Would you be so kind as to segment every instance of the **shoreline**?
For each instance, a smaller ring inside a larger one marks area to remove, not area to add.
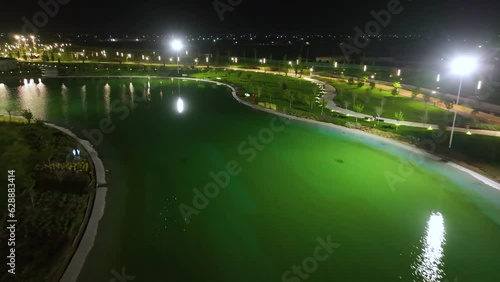
[[[74,134],[71,130],[51,123],[45,122],[44,124],[60,131],[73,138],[82,145],[89,155],[91,161],[95,172],[94,176],[95,186],[94,201],[91,208],[91,212],[86,225],[85,230],[79,241],[78,245],[69,262],[59,282],[75,282],[84,266],[85,261],[93,246],[97,233],[99,222],[104,214],[105,205],[105,201],[107,190],[105,176],[105,169],[101,160],[98,156],[98,154],[89,141],[80,138]]]
[[[366,132],[362,130],[344,127],[339,125],[317,121],[289,115],[258,106],[242,100],[238,97],[234,88],[228,84],[222,83],[218,83],[227,86],[231,88],[233,97],[239,102],[254,109],[266,112],[275,115],[303,122],[315,124],[322,126],[324,126],[341,131],[364,137],[367,137],[377,141],[388,143],[394,146],[398,147],[411,153],[416,153],[436,161],[440,161],[442,158],[434,154],[429,153],[424,150],[403,142],[389,138]],[[489,177],[456,163],[458,161],[456,160],[445,163],[454,168],[467,173],[472,177],[497,190],[500,190],[500,183]]]
[[[85,149],[88,153],[95,169],[95,181],[96,189],[94,201],[90,217],[81,240],[62,277],[60,282],[73,282],[77,281],[79,275],[90,252],[93,247],[98,228],[99,222],[103,217],[106,204],[107,183],[105,169],[102,162],[93,146],[89,141],[82,139],[77,136],[69,129],[45,122],[45,124],[61,131],[77,140]],[[435,161],[440,161],[442,158],[406,143],[360,130],[329,123],[289,115],[259,106],[243,100],[237,96],[235,87],[226,83],[212,80],[189,77],[142,76],[73,76],[65,78],[142,78],[146,79],[151,78],[176,79],[207,82],[228,87],[231,91],[232,96],[237,102],[254,109],[263,112],[293,120],[321,126],[336,130],[343,133],[359,137],[365,137],[383,143],[392,145],[411,153],[417,153]],[[446,164],[460,171],[465,172],[482,183],[495,189],[500,191],[500,183],[488,177],[454,162],[447,162]],[[54,77],[59,79],[66,77]]]

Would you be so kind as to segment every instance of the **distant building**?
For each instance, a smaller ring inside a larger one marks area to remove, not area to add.
[[[10,58],[0,58],[0,71],[9,71],[18,69],[18,62],[16,59]]]

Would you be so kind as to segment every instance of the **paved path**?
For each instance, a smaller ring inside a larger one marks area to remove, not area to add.
[[[337,112],[348,115],[364,119],[366,117],[373,118],[373,116],[355,112],[350,110],[345,109],[336,105],[333,100],[336,94],[335,88],[331,85],[314,79],[314,75],[310,76],[302,75],[302,78],[313,83],[316,83],[321,85],[325,85],[325,92],[323,96],[327,102],[327,108],[328,108]],[[413,127],[438,129],[438,125],[426,123],[413,122],[409,121],[400,121],[399,123],[396,119],[381,118],[386,123],[408,126]],[[496,131],[475,129],[471,129],[455,127],[455,132],[469,132],[473,134],[492,136],[500,137],[500,131]],[[229,69],[238,70],[271,73],[278,75],[284,75],[278,72],[248,69],[231,68]],[[447,130],[451,132],[451,127],[448,127]],[[296,77],[294,73],[289,76]],[[388,87],[390,86],[376,85],[383,87]],[[408,91],[410,96],[412,94]]]
[[[304,78],[307,80],[320,85],[325,85],[325,92],[323,96],[328,102],[327,107],[330,109],[340,113],[360,118],[373,118],[373,116],[368,115],[359,113],[349,110],[340,107],[335,104],[333,100],[336,94],[335,88],[331,85],[317,80],[312,78]],[[394,119],[383,118],[384,122],[392,124],[414,127],[438,129],[438,125],[432,124],[415,122],[405,121],[398,121]],[[500,137],[500,131],[495,131],[474,129],[470,129],[455,127],[455,132],[468,132],[468,131],[472,134],[484,135]],[[447,130],[451,132],[451,127],[448,127]]]

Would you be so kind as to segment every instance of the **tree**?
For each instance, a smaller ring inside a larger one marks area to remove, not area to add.
[[[342,104],[346,110],[347,108],[348,110],[348,108],[350,104],[350,102],[346,100],[344,100],[343,99]]]
[[[372,91],[375,87],[375,83],[374,82],[370,82],[369,86]]]
[[[237,77],[240,78],[242,74],[242,72],[240,71],[237,73]]]
[[[364,108],[364,104],[358,103],[357,104],[353,104],[353,108],[357,113],[361,113],[362,112]],[[356,115],[356,123],[358,118]]]
[[[283,69],[283,71],[286,77],[288,75],[289,69],[286,65]]]
[[[352,95],[353,105],[356,103],[357,95],[357,94],[355,91]]]
[[[420,87],[415,87],[412,91],[411,96],[412,98],[416,98],[417,96],[420,92]]]
[[[26,110],[22,110],[21,115],[23,117],[27,120],[29,124],[33,118],[33,115],[29,109],[24,109]]]
[[[364,86],[364,82],[360,81],[357,83],[357,87],[360,88],[362,88]]]
[[[444,104],[447,109],[450,110],[453,108],[454,104],[453,102],[449,101],[443,101]]]
[[[7,101],[7,103],[5,107],[5,109],[7,112],[9,116],[9,123],[11,120],[11,116],[12,112],[16,110],[16,106],[15,105],[13,102]]]
[[[375,110],[377,117],[380,118],[383,113],[383,108],[381,107],[376,107]],[[379,123],[379,120],[377,120],[377,123]]]
[[[250,80],[251,76],[251,74],[249,71],[246,75],[248,80]]]
[[[386,98],[382,98],[380,102],[381,103],[381,107],[383,110],[383,108],[386,103],[387,99]]]
[[[314,102],[314,98],[315,96],[305,94],[305,95],[302,96],[302,100],[306,105],[310,106],[311,111],[312,110]]]
[[[348,80],[348,84],[352,84],[350,85],[354,84],[354,80],[351,76]]]
[[[397,96],[399,93],[399,92],[397,88],[393,88],[391,92],[391,93],[393,96]]]
[[[321,115],[323,115],[325,107],[326,107],[328,103],[326,99],[322,98],[324,99],[321,99],[321,105],[320,103],[321,107]]]
[[[268,91],[269,96],[269,100],[272,101],[273,92],[272,91]]]
[[[370,100],[372,92],[372,89],[368,88],[365,91],[365,101],[367,104]]]
[[[281,84],[281,87],[283,91],[287,90],[288,88],[287,84],[284,82],[279,83]]]
[[[292,104],[295,99],[296,98],[294,93],[288,89],[284,91],[285,100],[286,98],[289,102],[289,106],[290,110],[292,108]]]
[[[398,122],[398,124],[399,126],[399,122],[404,121],[404,114],[400,109],[400,111],[395,113],[395,118]],[[397,125],[396,129],[398,129],[398,127]]]

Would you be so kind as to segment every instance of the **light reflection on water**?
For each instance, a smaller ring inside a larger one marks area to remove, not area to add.
[[[443,247],[446,242],[446,238],[445,237],[446,233],[444,225],[444,219],[441,213],[437,212],[433,212],[430,217],[427,223],[425,236],[421,239],[422,247],[421,253],[416,260],[411,266],[414,272],[414,276],[418,277],[418,281],[431,282],[440,282],[444,275],[443,266]]]
[[[81,97],[82,107],[85,118],[88,118],[87,98],[87,92],[86,85],[83,85],[81,89]]]
[[[63,115],[65,120],[68,121],[68,110],[69,112],[68,105],[68,89],[63,82],[61,89],[62,103],[62,109]]]
[[[109,84],[107,82],[106,85],[104,87],[104,99],[106,115],[109,119],[111,117],[110,100],[111,88]]]
[[[46,86],[39,79],[40,83],[36,84],[33,79],[30,79],[29,84],[26,78],[23,85],[17,87],[18,101],[14,102],[19,104],[19,110],[24,109],[29,109],[33,113],[34,117],[41,119],[45,119],[46,115],[47,103],[48,103],[47,98],[48,91]]]

